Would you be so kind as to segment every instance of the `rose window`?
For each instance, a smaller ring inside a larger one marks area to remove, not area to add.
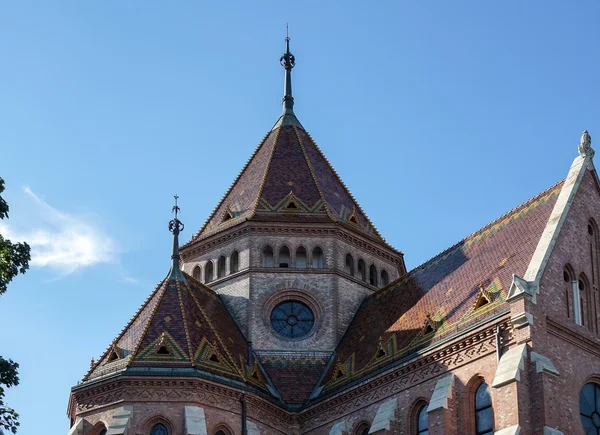
[[[307,305],[302,302],[294,300],[290,300],[279,303],[273,310],[270,317],[272,328],[279,334],[288,338],[299,338],[308,334],[311,330],[314,324],[314,315],[312,311]]]

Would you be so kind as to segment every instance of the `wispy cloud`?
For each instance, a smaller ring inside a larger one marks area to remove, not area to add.
[[[40,220],[34,224],[35,228],[25,232],[14,231],[6,222],[0,223],[0,233],[15,241],[26,241],[31,246],[32,252],[31,267],[48,268],[64,276],[84,268],[103,263],[113,263],[118,261],[116,244],[112,238],[106,234],[89,218],[78,216],[57,210],[34,193],[29,187],[24,187],[24,193],[33,200],[33,208],[32,213],[39,213]]]

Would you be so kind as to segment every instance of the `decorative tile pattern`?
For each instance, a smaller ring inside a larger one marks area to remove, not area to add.
[[[376,370],[432,344],[440,339],[505,309],[506,293],[512,281],[512,274],[524,274],[562,186],[561,182],[486,226],[366,299],[352,321],[336,350],[336,360],[323,379],[324,392],[335,390]],[[478,301],[483,296],[485,301]]]

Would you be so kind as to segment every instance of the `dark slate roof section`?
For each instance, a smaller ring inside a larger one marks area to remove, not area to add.
[[[286,404],[299,405],[307,402],[311,394],[323,373],[328,361],[328,358],[292,358],[270,357],[262,357],[261,362],[262,366],[267,373],[270,379]]]
[[[198,238],[204,238],[247,220],[291,222],[305,222],[307,217],[316,217],[318,221],[324,218],[326,222],[341,222],[376,240],[384,241],[310,136],[301,128],[295,125],[283,125],[273,129],[265,138],[200,231],[185,246]],[[294,207],[289,207],[291,201]],[[229,213],[229,218],[223,219]]]
[[[562,181],[486,226],[397,280],[366,298],[336,349],[335,358],[321,383],[321,395],[332,392],[366,378],[372,373],[412,354],[468,326],[506,310],[505,298],[512,282],[512,274],[524,275],[561,189]],[[487,302],[477,309],[477,303],[482,294]]]
[[[193,368],[203,372],[245,383],[266,392],[266,378],[256,363],[251,370],[247,366],[248,344],[220,297],[210,289],[186,274],[185,281],[174,280],[161,282],[135,316],[84,378],[84,382],[130,368]]]

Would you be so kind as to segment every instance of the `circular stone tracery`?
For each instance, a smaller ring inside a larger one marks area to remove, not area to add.
[[[308,334],[311,330],[314,324],[314,313],[305,303],[295,300],[289,300],[280,303],[274,307],[270,315],[271,325],[275,332],[287,338],[299,338]]]
[[[580,393],[580,416],[586,434],[600,435],[600,385],[592,383],[585,384]]]

